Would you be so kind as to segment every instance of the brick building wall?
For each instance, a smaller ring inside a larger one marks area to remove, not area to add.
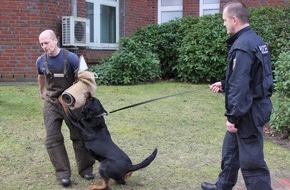
[[[43,53],[38,41],[39,34],[44,30],[49,28],[55,30],[61,41],[61,26],[62,16],[72,15],[72,8],[71,6],[72,0],[64,0],[60,1],[50,0],[29,0],[25,1],[21,0],[2,0],[0,6],[0,37],[1,41],[0,46],[0,82],[11,81],[36,81],[37,74],[35,64],[37,57]],[[120,37],[125,36],[130,36],[140,28],[145,27],[150,24],[157,23],[158,13],[158,0],[119,0],[120,8]],[[112,54],[114,51],[87,50],[84,48],[80,48],[79,53],[83,53],[90,62],[94,63]],[[194,1],[190,0],[183,0],[183,12],[184,16],[192,15],[199,16],[199,0]],[[247,6],[260,7],[260,6],[273,5],[288,3],[289,5],[289,0],[244,0]],[[77,16],[82,17],[86,16],[86,0],[76,0],[77,4]],[[221,8],[228,0],[220,0]]]
[[[197,1],[187,0],[183,0],[183,17],[190,16],[198,16],[199,14],[199,0]]]
[[[139,29],[137,28],[142,28],[147,26],[151,24],[157,23],[157,17],[158,1],[156,0],[146,0],[148,1],[140,0],[136,0],[132,1],[126,1],[125,16],[126,21],[125,26],[126,27],[124,31],[126,36],[130,36],[131,35]]]
[[[71,14],[71,8],[70,4],[71,0],[64,0],[60,1],[50,0],[43,1],[35,0],[26,1],[20,0],[2,0],[0,6],[0,36],[1,40],[0,49],[0,81],[31,81],[36,79],[36,71],[35,62],[38,56],[42,54],[42,50],[39,45],[38,38],[39,34],[44,30],[50,28],[59,33],[61,32],[61,19],[62,15]]]

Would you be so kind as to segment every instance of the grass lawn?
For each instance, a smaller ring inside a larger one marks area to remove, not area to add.
[[[113,139],[129,156],[134,163],[140,162],[152,152],[154,148],[158,147],[158,154],[155,160],[146,168],[133,173],[126,186],[118,185],[111,181],[113,190],[191,190],[198,190],[202,181],[215,182],[217,176],[220,169],[221,147],[225,129],[224,104],[222,95],[211,93],[207,85],[197,85],[181,83],[169,83],[163,82],[154,84],[127,86],[99,86],[95,96],[99,98],[106,110],[110,111],[139,102],[159,97],[187,91],[193,92],[149,103],[110,114],[105,119]],[[10,190],[21,189],[57,190],[62,188],[55,180],[53,167],[50,162],[44,145],[45,137],[45,132],[42,115],[43,101],[39,99],[38,87],[36,84],[4,85],[0,86],[0,145],[0,189]],[[283,177],[290,177],[290,151],[266,140],[265,145],[265,157],[271,171],[272,176]],[[77,173],[72,147],[69,139],[67,126],[63,125],[63,131],[66,141],[66,145],[70,158],[72,170],[72,185],[67,189],[86,190],[91,183],[99,183],[98,166],[96,162],[94,171],[96,175],[96,179],[92,181],[87,181],[81,178]],[[240,176],[238,186],[243,188],[243,182]]]

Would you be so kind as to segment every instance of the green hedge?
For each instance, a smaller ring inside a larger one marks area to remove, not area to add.
[[[250,16],[250,22],[251,26],[263,39],[269,46],[271,51],[272,57],[272,62],[276,61],[280,53],[289,50],[290,45],[289,20],[289,8],[283,7],[278,8],[270,7],[263,7],[258,9],[253,9],[253,8],[249,10]]]
[[[290,132],[290,51],[284,53],[283,54],[282,52],[278,58],[278,61],[274,63],[275,69],[274,74],[275,72],[275,91],[273,99],[273,114],[272,112],[270,123],[272,128],[276,130],[283,131],[288,131],[289,134]]]
[[[142,48],[142,47],[138,41],[135,41],[129,38],[123,38],[120,42],[121,47],[119,51],[117,51],[102,64],[96,65],[92,70],[97,73],[98,79],[96,80],[97,84],[135,84],[140,82],[144,82],[153,81],[160,78],[161,74],[161,71],[159,66],[160,62],[157,54],[152,52],[146,48]]]
[[[155,24],[139,30],[132,37],[121,39],[119,44],[120,48],[110,57],[104,60],[99,64],[91,69],[101,77],[97,81],[98,84],[134,84],[144,82],[154,81],[160,79],[174,79],[178,81],[198,83],[215,81],[224,78],[225,72],[227,51],[225,41],[227,37],[226,31],[224,27],[221,14],[198,17],[187,17],[160,25]],[[290,45],[289,28],[289,10],[282,7],[277,8],[271,7],[264,7],[256,9],[250,9],[250,25],[265,41],[270,46],[272,57],[272,62],[276,61],[280,53],[288,49]]]
[[[180,28],[184,25],[182,20],[176,20],[160,25],[154,24],[144,29],[137,31],[132,37],[133,40],[139,42],[142,48],[145,48],[157,54],[160,61],[160,68],[162,72],[161,75],[162,78],[176,78],[176,72],[172,68],[177,64],[178,54],[178,49],[180,45],[182,39],[184,35],[184,31]]]
[[[178,73],[176,79],[180,81],[197,83],[202,82],[208,82],[214,80],[218,80],[222,79],[225,74],[226,62],[227,49],[225,43],[227,37],[225,28],[223,27],[220,13],[215,15],[205,16],[199,18],[198,22],[185,30],[185,35],[178,49],[179,54],[178,63],[174,66],[174,70]],[[187,21],[183,23],[187,25]]]

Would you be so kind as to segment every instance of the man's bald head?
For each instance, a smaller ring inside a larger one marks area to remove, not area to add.
[[[42,38],[48,38],[53,40],[56,39],[56,35],[54,31],[52,30],[45,30],[39,35],[39,39]]]
[[[57,56],[60,51],[60,49],[58,47],[58,41],[56,35],[54,31],[49,29],[50,30],[44,30],[39,36],[39,42],[41,46],[45,53],[49,55],[50,56]]]

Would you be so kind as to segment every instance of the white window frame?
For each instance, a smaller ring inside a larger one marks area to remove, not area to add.
[[[214,10],[218,9],[220,12],[220,0],[219,3],[204,3],[204,0],[200,0],[199,3],[199,16],[203,16],[204,14],[203,15],[204,10],[214,9]]]
[[[183,7],[182,5],[176,6],[161,6],[161,1],[163,0],[158,0],[158,24],[162,24],[163,23],[161,19],[162,12],[172,12],[179,11],[183,12]]]
[[[111,49],[113,50],[118,49],[119,35],[119,0],[86,0],[87,3],[93,3],[94,11],[94,25],[93,23],[94,31],[94,42],[90,42],[89,48],[94,49]],[[116,8],[116,43],[101,43],[101,32],[100,28],[101,28],[100,24],[101,22],[100,17],[100,9],[101,5],[104,5],[114,7]]]

